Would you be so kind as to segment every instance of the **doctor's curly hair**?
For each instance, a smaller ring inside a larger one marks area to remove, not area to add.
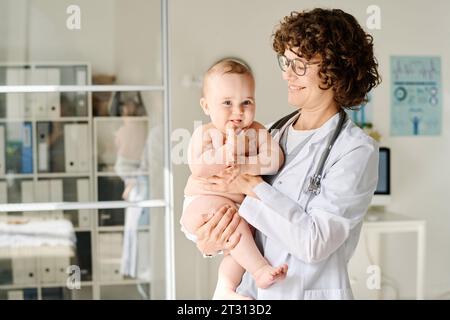
[[[273,35],[273,49],[279,54],[283,55],[286,49],[295,48],[299,56],[309,60],[317,54],[323,59],[318,72],[324,86],[318,86],[325,90],[332,87],[335,93],[334,99],[341,107],[351,109],[368,102],[367,93],[382,81],[377,69],[378,64],[373,52],[373,37],[365,32],[353,16],[339,9],[325,9],[317,8],[310,11],[292,12],[283,19]]]

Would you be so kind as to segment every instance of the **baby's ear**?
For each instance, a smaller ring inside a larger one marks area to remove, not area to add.
[[[209,110],[206,99],[203,96],[200,100],[200,105],[206,115],[209,115]]]

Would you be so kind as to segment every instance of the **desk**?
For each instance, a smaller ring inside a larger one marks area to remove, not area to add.
[[[359,251],[366,251],[365,254],[369,253],[364,249],[370,248],[371,263],[381,266],[380,255],[380,242],[381,234],[392,233],[417,232],[417,256],[416,261],[417,265],[416,284],[416,299],[420,300],[424,299],[424,287],[425,265],[426,235],[426,224],[425,220],[417,220],[398,214],[390,212],[369,210],[362,228],[360,242],[365,242],[364,235],[367,235],[367,240],[370,246],[365,246],[366,248],[359,248]],[[381,290],[378,290],[377,297],[379,300],[381,297]]]

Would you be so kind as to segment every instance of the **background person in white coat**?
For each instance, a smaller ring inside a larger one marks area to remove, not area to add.
[[[291,117],[273,137],[281,144],[286,156],[286,163],[276,176],[265,177],[266,182],[260,176],[238,175],[230,185],[225,182],[231,177],[224,174],[207,179],[202,187],[213,191],[230,192],[241,192],[247,195],[239,210],[239,215],[257,229],[256,240],[265,257],[273,265],[289,264],[289,269],[286,279],[267,289],[258,289],[249,275],[245,274],[238,290],[240,294],[257,299],[352,299],[352,294],[346,267],[357,245],[363,219],[375,190],[378,177],[378,144],[347,118],[324,164],[319,194],[310,193],[307,189],[342,115],[341,109],[355,107],[366,101],[368,92],[380,82],[377,62],[373,54],[373,38],[366,34],[353,16],[340,10],[315,9],[310,11],[294,12],[284,18],[274,34],[273,47],[276,51],[283,78],[287,83],[289,104],[299,109],[298,113]],[[234,233],[238,219],[234,211],[223,208],[197,232],[199,250],[209,254],[235,246],[237,237]]]

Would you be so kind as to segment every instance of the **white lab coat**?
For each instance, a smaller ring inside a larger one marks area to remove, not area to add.
[[[240,215],[256,228],[256,242],[271,265],[276,266],[287,263],[289,267],[286,279],[276,283],[267,289],[257,289],[251,276],[246,272],[237,291],[242,294],[258,299],[353,299],[348,276],[347,264],[357,245],[364,216],[367,210],[376,187],[378,178],[378,144],[348,118],[325,163],[320,195],[314,196],[304,191],[309,183],[309,179],[315,172],[328,141],[338,123],[339,115],[336,114],[317,130],[314,135],[291,162],[280,171],[272,186],[265,182],[256,186],[253,190],[260,200],[247,196],[240,207]],[[298,117],[294,117],[273,137],[278,143],[282,132]]]

